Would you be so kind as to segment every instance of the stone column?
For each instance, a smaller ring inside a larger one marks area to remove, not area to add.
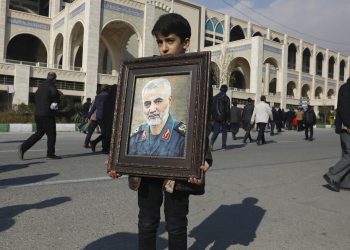
[[[91,0],[87,0],[85,3],[85,23],[86,23],[84,31],[83,64],[83,69],[86,73],[84,94],[85,98],[95,96],[96,94],[98,78],[99,47],[100,39],[100,31],[101,9],[101,1]]]
[[[0,62],[3,62],[6,56],[6,25],[7,19],[7,11],[9,3],[9,0],[1,0],[0,3]]]
[[[200,36],[199,41],[199,51],[202,51],[204,47],[205,41],[205,27],[206,9],[203,5],[201,8],[201,12],[200,19],[201,17],[200,24],[200,31],[201,31],[199,35]]]
[[[252,25],[250,21],[248,21],[247,32],[246,38],[248,39],[251,38]]]
[[[316,78],[316,60],[317,52],[316,54],[317,49],[317,45],[315,43],[313,46],[313,49],[311,57],[310,69],[310,73],[312,76],[312,84],[310,92],[310,99],[315,99],[315,91],[316,87],[315,80],[316,82],[315,76]]]
[[[285,42],[282,47],[281,64],[279,71],[279,77],[280,85],[279,83],[280,89],[281,99],[280,104],[281,102],[281,108],[286,109],[286,101],[287,89],[288,77],[287,79],[288,73],[288,44]],[[285,41],[287,40],[286,38]]]
[[[303,40],[300,40],[299,45],[299,52],[296,59],[296,71],[298,71],[299,72],[298,77],[297,89],[297,93],[296,98],[300,98],[301,97],[302,79],[302,73],[303,75],[302,68],[303,50]]]
[[[327,99],[328,98],[327,94],[328,90],[328,78],[329,62],[329,49],[326,49],[325,64],[324,70],[325,72],[324,71],[325,76],[324,74],[325,80],[325,92],[324,99]]]
[[[230,41],[230,32],[231,22],[231,18],[230,16],[226,14],[225,16],[224,31],[224,41],[222,42],[226,43]]]
[[[14,94],[12,102],[13,105],[18,105],[23,103],[27,105],[28,105],[29,101],[29,88],[30,70],[30,66],[18,64],[16,64],[15,67],[14,88],[15,93]]]
[[[156,21],[155,16],[156,18],[155,7],[155,6],[150,3],[147,2],[149,1],[146,1],[144,13],[144,20],[143,41],[143,46],[144,50],[143,51],[143,57],[157,55],[160,53],[156,49],[155,50],[156,46],[155,40],[151,32]]]
[[[265,66],[265,75],[264,88],[262,92],[262,94],[269,95],[269,91],[270,77],[270,65],[271,64],[267,63],[263,66]]]
[[[49,17],[53,18],[54,17],[60,12],[62,3],[62,0],[50,0],[49,5]]]
[[[261,83],[262,77],[263,53],[263,38],[259,37],[254,37],[251,39],[252,43],[251,56],[250,62],[251,60],[251,68],[250,89],[250,93],[256,93],[255,98],[256,103],[260,98],[262,91],[262,81]]]

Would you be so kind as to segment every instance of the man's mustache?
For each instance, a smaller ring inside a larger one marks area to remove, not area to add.
[[[149,119],[153,119],[160,118],[160,112],[153,112],[155,113],[148,114],[147,117]]]

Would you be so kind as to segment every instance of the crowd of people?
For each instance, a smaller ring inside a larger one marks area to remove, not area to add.
[[[220,91],[217,95],[213,97],[213,103],[211,112],[212,122],[212,134],[210,142],[211,149],[213,149],[213,145],[220,133],[222,134],[222,148],[227,150],[227,132],[232,131],[232,139],[236,140],[240,128],[242,128],[245,132],[243,139],[243,143],[247,143],[248,138],[250,142],[254,141],[251,135],[251,131],[254,127],[258,134],[256,140],[257,145],[266,144],[265,136],[265,132],[269,132],[271,136],[281,133],[283,129],[288,130],[305,131],[305,140],[313,141],[313,128],[317,120],[316,115],[312,106],[301,106],[296,109],[290,108],[287,112],[280,108],[271,107],[266,101],[266,96],[260,96],[260,101],[254,106],[252,99],[248,98],[246,104],[242,110],[237,106],[237,102],[233,101],[230,108],[230,101],[226,93],[228,89],[226,84],[220,86]]]

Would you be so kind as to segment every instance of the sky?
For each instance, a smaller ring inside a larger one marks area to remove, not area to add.
[[[238,18],[258,24],[279,32],[298,38],[302,39],[308,42],[315,43],[320,46],[350,56],[350,0],[189,0],[192,2],[197,3],[206,7],[229,15]]]

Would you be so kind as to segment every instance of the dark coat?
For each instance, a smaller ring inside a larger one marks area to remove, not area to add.
[[[250,124],[252,116],[254,109],[254,105],[251,103],[249,103],[245,105],[242,113],[243,128],[246,128],[248,124]]]
[[[50,107],[51,103],[59,103],[60,100],[58,91],[54,83],[54,81],[49,80],[45,80],[44,82],[40,84],[35,94],[35,115],[38,116],[54,116],[56,112],[55,110],[51,110]]]
[[[304,112],[303,121],[305,125],[315,125],[317,120],[316,115],[313,109],[308,109]],[[307,117],[311,116],[310,117],[312,116],[312,120],[311,121],[307,121]]]
[[[103,120],[104,116],[104,104],[106,100],[108,97],[108,90],[102,90],[95,98],[93,105],[90,110],[89,113],[88,117],[90,118],[91,116],[94,112],[96,109],[96,119],[99,120]]]
[[[335,124],[336,126],[336,133],[341,133],[343,130],[343,126],[347,127],[345,128],[350,128],[350,78],[349,78],[346,83],[341,86],[338,93],[338,97],[337,108]]]

